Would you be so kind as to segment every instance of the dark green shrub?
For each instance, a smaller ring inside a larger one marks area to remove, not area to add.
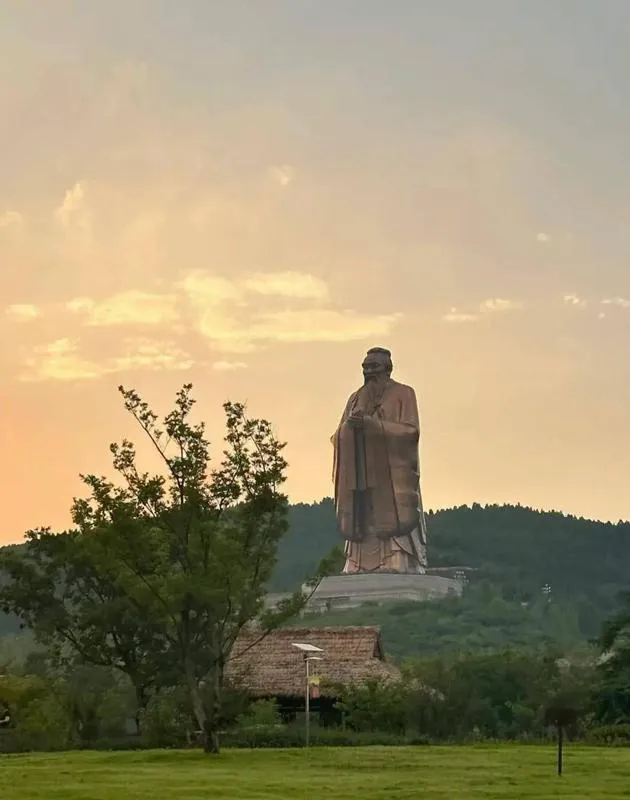
[[[11,715],[11,725],[0,730],[0,752],[50,751],[67,749],[73,745],[72,722],[63,701],[50,684],[39,677],[7,675],[0,677],[0,699]]]
[[[291,724],[293,725],[261,726],[245,729],[228,731],[221,736],[221,744],[225,748],[300,748],[305,746],[305,733],[303,725]],[[395,746],[409,744],[419,745],[428,743],[427,737],[417,736],[408,738],[391,733],[374,731],[356,732],[348,729],[332,728],[322,728],[313,726],[310,733],[310,746],[348,747],[377,745],[386,746]]]
[[[630,746],[630,724],[620,724],[618,725],[608,725],[596,727],[591,729],[588,734],[588,739],[594,743],[599,744],[622,746]]]
[[[192,716],[188,713],[185,695],[181,689],[175,688],[169,688],[161,691],[153,696],[141,714],[141,722],[142,738],[147,747],[161,748],[182,747],[186,746],[192,726]]]

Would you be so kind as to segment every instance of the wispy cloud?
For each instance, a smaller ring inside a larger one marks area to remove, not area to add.
[[[447,322],[457,324],[474,322],[478,319],[478,315],[466,312],[458,311],[457,308],[452,308],[449,312],[443,315],[442,319]]]
[[[307,273],[290,272],[274,273],[258,273],[247,278],[241,283],[235,283],[223,277],[197,272],[186,277],[179,285],[187,296],[193,311],[193,324],[197,332],[216,349],[229,353],[250,353],[262,342],[319,342],[350,341],[384,334],[390,331],[400,318],[400,314],[363,314],[354,310],[341,310],[328,307],[329,290],[325,282]],[[319,302],[315,307],[253,313],[248,293],[272,298],[311,299]]]
[[[513,300],[501,298],[490,298],[481,303],[480,307],[480,311],[485,312],[502,312],[521,309],[522,307],[522,303]]]
[[[329,309],[311,309],[307,310],[285,311],[260,315],[244,332],[249,341],[310,342],[341,342],[358,340],[373,336],[387,335],[402,316],[398,313],[377,315],[361,314],[350,310],[340,311]]]
[[[192,327],[200,336],[223,352],[240,353],[250,352],[255,348],[243,335],[243,325],[235,314],[235,307],[242,308],[247,305],[242,298],[242,290],[227,278],[197,271],[188,275],[177,284],[187,298],[192,314]]]
[[[612,298],[606,298],[601,301],[602,305],[613,306],[625,309],[630,309],[630,300],[622,297],[614,297]]]
[[[179,317],[177,305],[177,296],[173,294],[155,294],[132,290],[118,294],[99,302],[87,297],[73,299],[66,304],[67,309],[72,312],[83,315],[88,325],[101,327],[123,325],[135,325],[139,326],[154,325],[164,325],[176,322]]]
[[[572,293],[563,295],[563,301],[565,305],[576,307],[585,307],[587,302],[577,295]]]
[[[295,180],[296,172],[292,166],[284,164],[279,166],[274,166],[269,170],[269,174],[272,180],[283,186],[287,186]]]
[[[45,345],[35,348],[33,355],[25,361],[26,371],[22,376],[22,381],[53,381],[70,382],[94,380],[110,374],[134,370],[188,370],[194,363],[190,356],[170,342],[161,342],[144,339],[127,340],[124,344],[122,354],[109,358],[96,360],[83,356],[80,352],[78,341],[62,338]]]
[[[212,363],[212,369],[218,371],[235,371],[247,368],[247,363],[240,361],[227,361],[223,360]]]
[[[271,343],[349,342],[388,334],[402,317],[399,313],[372,314],[332,307],[327,284],[311,275],[294,272],[256,274],[239,281],[199,271],[189,274],[160,294],[131,290],[98,300],[88,297],[77,297],[65,303],[64,308],[87,328],[125,326],[131,330],[149,327],[170,337],[198,334],[212,350],[226,355],[250,353]],[[65,380],[89,379],[126,369],[186,369],[192,366],[192,359],[174,346],[148,339],[135,339],[121,355],[95,360],[80,354],[76,341],[64,337],[37,349],[27,363],[30,378]],[[213,368],[220,371],[243,369],[246,365],[243,361],[228,359],[215,361]],[[281,298],[285,307],[287,300],[312,301],[297,308],[274,309],[274,298]],[[261,297],[265,298],[269,310],[260,310]],[[36,312],[24,309],[20,312],[24,318]]]
[[[194,306],[201,307],[208,305],[220,305],[228,301],[238,300],[242,292],[235,283],[224,277],[211,274],[200,270],[196,270],[188,274],[181,280],[176,283],[176,288],[183,292]]]
[[[104,364],[108,372],[116,372],[139,369],[184,371],[190,369],[193,365],[193,359],[186,353],[171,342],[161,341],[154,341],[147,339],[128,340],[124,355],[112,359]]]
[[[43,381],[47,380],[60,381],[79,381],[90,380],[100,377],[103,373],[103,367],[91,361],[80,356],[78,349],[78,343],[67,338],[62,338],[45,345],[35,348],[34,355],[26,360],[27,371],[21,378],[26,381]]]
[[[547,243],[550,241],[550,237],[547,233],[543,232],[539,232],[537,235],[536,239],[538,243],[543,244]]]
[[[85,206],[85,187],[83,181],[77,181],[75,185],[66,191],[64,198],[60,205],[55,209],[55,216],[62,226],[67,228],[71,226],[75,226],[83,228],[88,227],[89,223],[89,214]]]
[[[322,300],[327,298],[329,292],[327,284],[321,279],[309,274],[288,271],[276,273],[257,273],[247,278],[243,283],[244,288],[248,291],[267,296],[289,297],[299,299],[315,299]]]
[[[461,310],[455,307],[451,308],[449,312],[443,315],[442,319],[446,322],[455,324],[472,323],[479,319],[480,314],[485,315],[496,313],[504,313],[522,308],[522,304],[514,300],[496,297],[487,299],[480,303],[477,310],[473,312],[469,311]]]
[[[37,318],[41,315],[41,310],[36,305],[30,304],[12,304],[6,308],[5,313],[11,319],[18,322],[30,322]]]
[[[2,213],[0,213],[0,228],[7,228],[13,226],[18,226],[23,224],[24,220],[23,216],[18,212],[9,210]]]

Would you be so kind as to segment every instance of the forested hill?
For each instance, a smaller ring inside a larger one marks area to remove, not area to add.
[[[461,601],[445,601],[414,608],[366,609],[349,612],[337,620],[327,614],[328,624],[380,624],[391,652],[402,654],[451,647],[495,646],[559,638],[571,639],[596,636],[602,620],[617,609],[617,593],[630,587],[630,523],[610,524],[585,520],[557,513],[541,512],[518,506],[481,506],[476,504],[427,514],[429,564],[433,566],[466,566],[474,568],[467,593]],[[314,571],[321,558],[341,542],[336,529],[332,500],[325,499],[318,503],[293,505],[290,510],[290,531],[280,545],[279,559],[271,591],[293,590]],[[0,634],[16,631],[16,624],[0,613]]]
[[[427,516],[429,562],[431,566],[468,566],[476,569],[473,581],[488,580],[499,588],[505,598],[526,602],[540,594],[543,587],[548,584],[554,597],[569,599],[579,607],[580,616],[592,614],[598,619],[615,606],[616,594],[630,584],[630,523],[622,522],[615,524],[591,521],[554,512],[542,512],[519,506],[475,505],[430,512]],[[326,499],[313,505],[299,504],[291,507],[290,531],[282,544],[273,587],[277,592],[293,589],[312,571],[318,562],[340,540],[336,531],[332,500]]]

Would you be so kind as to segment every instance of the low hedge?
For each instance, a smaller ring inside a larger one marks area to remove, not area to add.
[[[602,744],[616,746],[630,746],[630,724],[620,724],[616,725],[608,725],[592,728],[587,735],[587,739],[596,744]]]
[[[223,748],[300,748],[305,746],[305,731],[303,726],[289,725],[287,726],[261,726],[253,728],[227,731],[219,738]],[[310,732],[310,745],[315,746],[348,747],[378,745],[382,746],[423,745],[429,743],[428,738],[421,736],[409,736],[405,737],[379,731],[358,733],[347,729],[313,727]]]

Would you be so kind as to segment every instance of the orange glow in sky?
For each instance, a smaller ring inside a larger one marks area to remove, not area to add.
[[[269,418],[288,445],[290,498],[298,502],[331,494],[331,436],[348,395],[359,385],[362,354],[374,344],[392,349],[396,379],[415,386],[422,422],[422,487],[427,509],[474,502],[515,502],[611,520],[629,517],[627,482],[630,471],[630,233],[630,115],[622,99],[630,57],[621,32],[630,25],[630,6],[611,2],[607,18],[576,2],[570,32],[546,2],[531,0],[539,15],[488,0],[308,3],[274,0],[216,4],[192,0],[180,3],[111,0],[107,4],[0,0],[0,336],[0,490],[3,511],[0,542],[18,541],[29,526],[65,526],[73,496],[81,491],[79,473],[108,471],[108,442],[136,434],[115,390],[119,383],[135,388],[161,413],[169,411],[177,388],[190,381],[219,452],[224,400],[246,401],[251,414]]]

